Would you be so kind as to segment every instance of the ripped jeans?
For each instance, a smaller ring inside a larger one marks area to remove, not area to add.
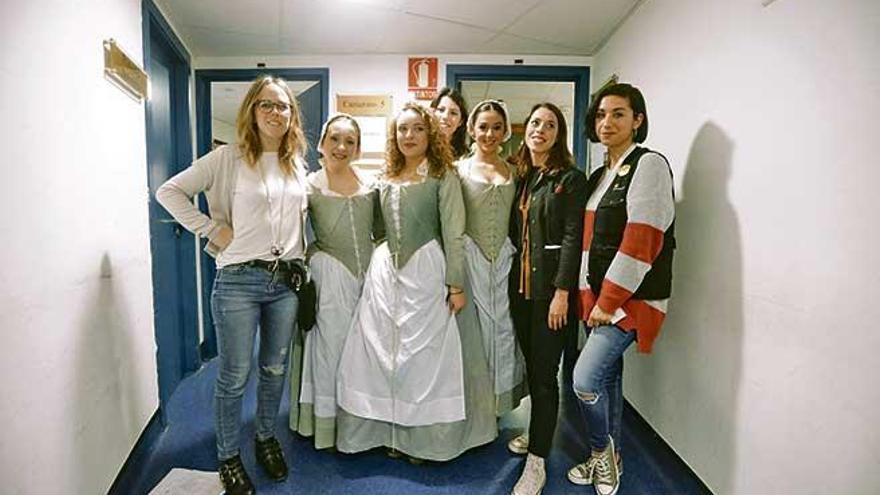
[[[276,421],[286,378],[289,346],[295,324],[298,300],[295,294],[281,280],[278,274],[256,266],[232,265],[219,269],[215,279],[211,299],[212,313],[218,341],[219,367],[214,396],[214,407],[218,460],[223,461],[239,454],[242,407],[242,398],[251,367],[256,331],[260,330],[260,345],[258,358],[259,376],[257,389],[256,435],[261,441],[274,436]]]
[[[590,330],[587,341],[579,356],[573,372],[573,387],[588,427],[590,448],[596,452],[607,448],[609,434],[615,439],[616,449],[620,449],[623,400],[622,380],[624,351],[636,340],[636,332],[624,331],[613,325],[603,325]]]

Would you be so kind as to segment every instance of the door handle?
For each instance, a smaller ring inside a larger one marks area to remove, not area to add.
[[[162,218],[155,220],[161,224],[174,224],[174,233],[177,238],[180,238],[182,234],[182,228],[180,224],[176,220],[172,218]]]

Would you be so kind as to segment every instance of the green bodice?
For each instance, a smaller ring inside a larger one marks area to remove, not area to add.
[[[516,185],[513,178],[514,171],[509,167],[509,175],[510,179],[507,183],[496,185],[475,180],[470,174],[470,160],[465,160],[458,163],[466,214],[466,225],[465,232],[471,237],[488,260],[494,261],[508,236],[511,210],[516,192]]]
[[[446,260],[446,284],[457,287],[463,287],[464,276],[463,236],[465,224],[465,215],[460,182],[456,173],[448,172],[441,178],[427,177],[420,183],[400,185],[383,180],[379,185],[381,209],[389,249],[394,259],[395,266],[399,268],[405,265],[417,250],[432,240],[437,239],[443,248]]]
[[[381,233],[381,219],[374,214],[374,209],[377,203],[378,191],[371,188],[364,193],[353,195],[348,197],[324,194],[319,188],[310,185],[308,199],[311,222],[316,240],[309,246],[309,254],[319,251],[326,253],[343,263],[355,277],[361,277],[368,267],[373,248],[373,240]]]

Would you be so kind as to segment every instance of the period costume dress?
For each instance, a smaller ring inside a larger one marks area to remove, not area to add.
[[[309,212],[315,239],[309,246],[308,263],[316,285],[318,310],[315,324],[311,331],[299,335],[293,346],[293,360],[302,366],[292,366],[290,428],[306,436],[314,436],[315,448],[334,447],[336,432],[336,374],[340,356],[362,289],[363,281],[373,250],[373,238],[381,233],[381,218],[374,214],[374,206],[377,202],[378,191],[370,187],[366,178],[359,176],[361,187],[354,195],[343,196],[330,189],[326,172],[322,169],[308,176]]]
[[[425,162],[418,167],[421,181],[404,184],[382,181],[378,184],[381,211],[386,230],[386,241],[376,248],[365,278],[363,294],[343,350],[338,373],[338,419],[337,449],[343,452],[356,452],[382,446],[393,448],[413,457],[438,461],[451,459],[470,447],[491,441],[497,435],[494,426],[477,432],[466,419],[466,398],[471,392],[464,383],[471,373],[463,368],[462,344],[457,323],[447,304],[447,286],[464,287],[463,235],[465,222],[460,182],[456,174],[448,171],[440,178],[428,176]],[[483,366],[483,389],[474,393],[485,393],[488,382]]]
[[[495,415],[500,416],[518,406],[525,393],[524,360],[518,345],[511,317],[508,290],[508,279],[515,251],[508,235],[511,209],[516,193],[513,168],[509,167],[509,180],[502,184],[490,184],[476,177],[472,174],[473,157],[458,162],[457,167],[461,181],[466,213],[466,233],[464,242],[469,303],[459,315],[458,321],[464,335],[467,329],[473,328],[481,337],[480,343],[492,382],[494,402],[492,408]]]

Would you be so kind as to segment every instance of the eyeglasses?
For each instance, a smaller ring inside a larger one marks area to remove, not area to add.
[[[261,112],[266,114],[270,113],[274,110],[281,114],[285,114],[291,112],[291,105],[287,103],[263,99],[256,102],[256,108],[260,110]]]

